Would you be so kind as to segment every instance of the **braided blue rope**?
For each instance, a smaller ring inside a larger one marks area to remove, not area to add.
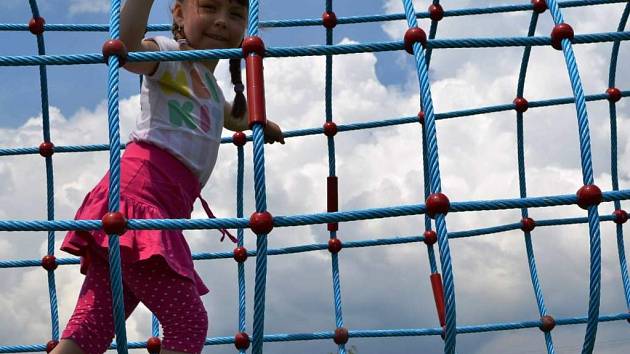
[[[385,118],[370,122],[354,123],[338,125],[338,132],[342,132],[383,127],[414,123],[418,122],[418,116],[409,116],[411,117],[389,118]],[[435,114],[435,119],[439,120],[459,118],[476,115],[514,110],[514,103],[491,106]],[[97,144],[95,145],[69,146],[55,146],[55,153],[82,152],[109,151],[109,144]],[[553,99],[534,101],[529,101],[529,109],[535,108],[575,103],[574,97],[565,97]],[[31,154],[39,154],[39,147],[31,147],[27,148],[4,148],[0,149],[0,156],[7,156]],[[289,138],[312,135],[319,135],[323,134],[323,128],[317,127],[283,132],[285,138]],[[607,94],[594,94],[585,96],[586,101],[601,101],[609,99]],[[233,137],[222,137],[221,144],[229,144],[233,143]],[[621,91],[622,97],[630,97],[630,90],[626,91]],[[246,137],[246,141],[252,141],[251,135]],[[126,144],[121,144],[119,148],[124,149]]]
[[[266,253],[267,253],[267,234],[259,234],[257,237],[257,251],[259,255],[256,259],[256,270],[254,296],[254,312],[253,329],[252,354],[263,354],[263,348],[264,323],[265,303],[265,296],[267,265]],[[256,212],[265,212],[267,209],[266,202],[264,156],[264,137],[263,126],[259,123],[255,123],[252,128],[253,132],[253,151]],[[247,32],[249,37],[258,35],[259,17],[259,4],[258,0],[249,0],[248,28]]]
[[[609,101],[611,139],[611,168],[612,190],[619,190],[618,172],[617,165],[617,125],[616,104]],[[630,312],[630,281],[628,273],[628,268],[623,237],[623,229],[621,224],[616,224],[617,245],[622,281],[627,308]],[[615,87],[615,81],[617,62],[620,45],[620,41],[616,41],[613,45],[611,57],[611,62],[609,72],[609,87]],[[623,31],[628,21],[630,14],[630,3],[628,3],[625,8],[620,20],[617,31]],[[614,206],[616,210],[621,209],[620,201],[615,201]]]
[[[244,263],[238,263],[238,284],[239,312],[238,316],[239,320],[239,332],[246,332],[246,294],[245,271]],[[237,217],[242,218],[243,216],[243,202],[244,180],[244,150],[242,146],[238,146],[237,151]],[[238,228],[237,231],[238,247],[243,247],[244,243],[244,228]],[[240,354],[246,353],[241,349]]]
[[[48,104],[48,94],[47,71],[45,65],[40,65],[39,68],[41,93],[42,121],[43,138],[44,142],[50,142],[50,124]],[[51,317],[51,339],[55,341],[59,341],[59,325],[58,304],[56,290],[56,284],[54,271],[52,270],[47,272]],[[54,174],[52,161],[52,157],[48,156],[45,161],[47,188],[47,220],[54,220]],[[54,256],[55,232],[49,229],[47,244],[47,255]],[[45,44],[43,34],[37,34],[38,55],[46,55]],[[36,0],[29,0],[29,4],[33,18],[40,17],[39,11]]]
[[[547,315],[541,284],[539,279],[530,231],[524,231],[524,238],[531,280],[540,317]],[[527,198],[527,189],[525,167],[524,144],[523,117],[523,113],[517,111],[517,155],[519,179],[519,189],[521,198]],[[524,86],[526,77],[531,50],[531,46],[526,46],[523,53],[517,89],[517,97],[523,97]],[[548,354],[555,354],[555,349],[553,343],[551,332],[544,332],[545,341]],[[538,13],[532,10],[532,15],[528,32],[528,36],[533,36],[537,27],[538,17]],[[528,218],[528,209],[524,207],[521,211],[522,218]]]
[[[331,253],[331,264],[333,296],[333,301],[335,313],[335,324],[338,329],[344,326],[341,293],[341,287],[339,265],[339,257],[338,253]],[[325,81],[325,118],[326,122],[333,122],[332,108],[333,58],[330,54],[326,56]],[[329,168],[329,177],[336,177],[335,141],[333,136],[328,136],[327,140]],[[333,45],[333,28],[326,28],[325,33],[327,46]],[[325,0],[325,12],[333,12],[333,5],[332,0]],[[338,354],[346,354],[345,344],[338,344]],[[331,240],[337,238],[337,231],[332,230],[328,233]]]
[[[425,114],[425,138],[427,138],[430,192],[435,193],[441,192],[441,186],[435,120],[429,82],[428,71],[424,49],[417,41],[412,45],[419,79],[421,98],[421,106]],[[438,243],[443,278],[446,313],[445,344],[444,350],[445,354],[451,354],[455,353],[456,320],[455,297],[453,275],[445,219],[443,214],[437,214],[436,219],[436,224]],[[417,27],[414,8],[411,0],[402,0],[409,28]]]
[[[597,330],[600,300],[601,264],[601,250],[600,231],[597,206],[588,206],[590,245],[590,282],[589,301],[588,320],[582,354],[589,354],[593,352]],[[569,73],[572,88],[576,101],[583,180],[584,185],[593,184],[593,176],[591,148],[586,105],[582,85],[570,40],[562,39],[562,49]],[[555,24],[557,25],[564,22],[561,12],[555,0],[548,0],[547,3]]]
[[[382,208],[375,208],[349,211],[285,216],[274,216],[274,227],[299,226],[313,224],[329,223],[424,214],[426,210],[424,204],[416,204]],[[555,206],[577,204],[577,199],[575,194],[540,197],[530,197],[522,199],[500,199],[489,201],[452,202],[448,212],[481,211]],[[248,227],[249,219],[241,218],[219,218],[215,219],[128,219],[128,229],[135,230],[168,229],[195,230],[200,229],[241,228]],[[66,220],[44,221],[13,221],[0,221],[0,231],[42,231],[53,230],[57,231],[80,230],[97,230],[103,226],[100,220]],[[630,199],[630,189],[625,190],[603,192],[603,202]]]
[[[118,90],[120,61],[118,57],[110,56],[108,62],[108,114],[110,157],[110,173],[108,203],[109,212],[118,212],[120,202],[120,143],[119,120]],[[123,298],[123,291],[120,254],[119,235],[109,235],[109,249],[108,253],[112,294],[114,324],[116,336],[117,350],[119,354],[128,354],[125,321],[125,314]],[[112,0],[110,14],[110,38],[115,39],[119,38],[120,14],[121,0]]]
[[[439,328],[406,328],[402,329],[376,330],[355,330],[349,331],[350,338],[374,338],[397,337],[422,336],[433,336],[440,335],[443,331]],[[534,328],[541,326],[541,322],[537,320],[530,321],[499,323],[470,326],[461,326],[457,328],[457,333],[462,334],[479,333]],[[321,332],[281,334],[274,334],[264,335],[263,342],[286,342],[295,341],[328,340],[334,337],[334,332],[326,331]],[[22,345],[20,346],[0,346],[0,353],[37,352],[45,351],[45,345]],[[587,317],[572,317],[558,319],[555,325],[562,326],[582,324],[587,322]],[[599,316],[599,322],[610,322],[630,319],[630,314],[626,313]],[[232,344],[234,339],[231,335],[228,337],[218,337],[207,339],[204,345],[219,345]],[[146,342],[128,342],[128,348],[133,349],[146,348]],[[117,345],[114,342],[109,349],[117,349]]]
[[[528,38],[434,40],[438,23],[432,21],[426,53],[417,43],[414,48],[426,125],[423,129],[423,160],[425,175],[425,196],[440,189],[439,163],[435,135],[435,120],[515,109],[511,104],[438,114],[433,114],[428,76],[432,48],[496,47],[501,46],[526,46],[517,93],[521,96],[531,45],[549,45],[549,37],[533,37],[536,14],[534,14]],[[592,352],[598,321],[610,321],[630,318],[627,314],[599,316],[599,283],[601,262],[599,252],[599,221],[613,221],[612,215],[598,216],[596,207],[590,207],[587,217],[537,221],[537,226],[562,225],[588,222],[591,236],[591,285],[588,316],[556,320],[559,325],[587,323],[583,354]],[[455,327],[454,296],[449,310],[449,286],[454,286],[445,269],[451,267],[447,239],[476,236],[518,229],[521,225],[517,223],[481,229],[447,233],[444,216],[438,215],[436,222],[447,304],[446,353],[455,349],[455,333],[473,333],[486,331],[538,327],[539,321],[477,326]],[[254,326],[254,352],[262,353],[262,343],[268,341],[331,339],[332,332],[319,332],[308,334],[264,335],[264,301],[267,255],[294,253],[326,249],[325,244],[267,250],[266,234],[257,237],[257,251],[248,253],[257,257]],[[110,132],[110,144],[78,147],[56,147],[54,152],[68,152],[110,150],[110,168],[111,172],[109,210],[118,211],[121,142],[118,129],[118,58],[109,58],[108,109]],[[521,198],[489,201],[454,202],[451,206],[451,212],[521,208],[523,217],[527,217],[527,208],[574,204],[577,197],[570,195],[530,198],[526,197],[523,145],[522,114],[517,114],[517,128]],[[606,94],[584,96],[571,46],[566,39],[562,45],[575,97],[530,102],[530,108],[575,102],[577,107],[584,184],[593,181],[585,101],[608,99]],[[326,121],[332,121],[332,85],[332,55],[371,51],[400,50],[403,42],[374,43],[363,45],[332,45],[332,31],[327,30],[327,45],[305,48],[272,48],[267,51],[267,56],[327,55],[327,95]],[[45,141],[50,141],[47,105],[46,65],[65,65],[79,63],[99,63],[104,60],[100,54],[68,56],[45,56],[43,35],[38,35],[38,56],[0,57],[0,66],[39,65],[42,90],[43,132]],[[288,226],[420,214],[425,213],[424,204],[345,212],[328,213],[274,218],[274,226]],[[52,158],[46,158],[48,193],[48,221],[14,221],[0,222],[0,230],[17,231],[32,230],[49,231],[48,254],[54,251],[54,231],[75,229],[90,230],[101,228],[101,221],[54,221]],[[164,228],[182,228],[191,229],[233,227],[239,228],[239,245],[243,245],[243,228],[249,226],[242,214],[242,148],[239,148],[239,173],[237,184],[237,218],[210,220],[130,220],[129,229]],[[263,138],[262,127],[257,124],[253,129],[256,203],[256,211],[266,211]],[[630,32],[623,32],[630,5],[627,5],[617,32],[582,35],[576,36],[572,44],[613,41],[610,82],[613,87],[620,40],[630,40]],[[241,50],[219,50],[169,54],[162,56],[158,53],[132,53],[130,61],[155,60],[181,60],[238,57]],[[611,150],[613,191],[604,193],[604,201],[613,201],[616,209],[620,208],[619,200],[630,199],[630,190],[619,190],[616,161],[616,118],[615,105],[611,103]],[[411,1],[404,0],[405,15],[369,16],[339,19],[338,23],[354,23],[407,18],[409,26],[416,26],[415,18],[427,18],[428,13],[414,13]],[[45,25],[46,30],[110,30],[112,39],[117,37],[120,1],[113,1],[109,26],[78,25],[74,26]],[[441,329],[404,329],[384,331],[350,331],[351,337],[441,334]],[[445,16],[456,16],[526,10],[531,11],[532,5],[513,5],[483,9],[446,10]],[[536,269],[530,234],[525,233],[531,275],[540,314],[546,313]],[[258,22],[258,1],[250,0],[250,20],[247,33],[254,36],[260,26],[283,27],[292,21]],[[417,122],[416,116],[390,120],[339,126],[339,131],[346,131]],[[362,247],[423,241],[422,235],[389,239],[348,242],[343,247]],[[333,285],[337,326],[342,326],[338,256],[333,254]],[[621,226],[617,225],[617,237],[621,269],[627,303],[630,308],[630,292]],[[626,1],[565,1],[549,4],[556,23],[563,21],[558,8],[622,2]],[[239,264],[239,329],[245,330],[244,267]],[[124,332],[124,319],[116,318],[118,344],[111,345],[121,353],[128,349],[144,347],[144,342],[126,344],[126,336],[118,333],[119,326]],[[48,273],[54,338],[58,338],[58,324],[55,330],[56,302],[53,271]],[[113,293],[122,295],[122,289],[116,292],[116,276],[120,277],[119,254],[110,256]],[[37,148],[0,149],[0,156],[38,153]],[[41,260],[0,262],[0,267],[41,266]],[[330,175],[335,176],[334,139],[328,138]],[[211,259],[232,257],[231,253],[195,254],[193,259]],[[288,137],[323,133],[320,128],[286,132]],[[221,337],[205,341],[209,345],[233,343],[233,337]],[[42,346],[0,347],[0,352],[6,352],[7,348],[23,351],[41,350]],[[428,247],[432,273],[438,271],[433,248]],[[0,25],[0,30],[26,30],[24,25]],[[321,21],[301,20],[293,25],[321,25]],[[550,334],[545,333],[548,353],[554,352]],[[79,263],[77,259],[61,259],[56,263],[63,265]],[[117,236],[110,237],[110,248],[118,252]],[[29,0],[34,17],[39,16],[35,0]],[[158,322],[153,318],[152,334],[159,334]],[[170,29],[169,25],[150,27],[154,30]],[[332,0],[326,0],[326,10],[332,10]],[[427,217],[424,224],[427,230],[432,226]],[[123,297],[119,303],[115,302],[115,318]],[[232,138],[223,138],[222,143],[232,142]],[[630,92],[624,90],[622,97],[630,96]],[[340,345],[340,354],[346,350]],[[453,318],[448,320],[451,309]]]
[[[418,242],[424,242],[424,237],[420,235],[416,236],[399,236],[357,241],[349,241],[344,244],[344,248],[350,248],[369,247],[385,245],[393,245]],[[453,239],[473,237],[495,234],[520,229],[521,225],[519,222],[504,225],[461,231],[449,232],[448,238]],[[281,255],[326,250],[328,246],[326,242],[321,244],[313,244],[268,250],[267,255]],[[577,217],[573,218],[554,219],[536,220],[537,227],[583,224],[588,223],[588,217]],[[0,268],[35,267],[41,266],[41,260],[35,259],[33,260],[20,260],[0,261]],[[214,253],[199,253],[193,254],[193,260],[201,260],[224,259],[233,257],[233,252],[218,252]],[[57,260],[57,264],[61,266],[66,265],[75,265],[80,263],[78,258],[62,258]],[[605,216],[600,216],[600,221],[606,221],[611,222],[615,219],[613,215],[607,215]],[[248,256],[252,257],[256,257],[256,251],[248,251]]]
[[[282,47],[268,48],[265,53],[265,57],[290,57],[351,54],[390,51],[397,51],[403,49],[403,41],[390,41],[362,44],[314,45],[306,47]],[[548,46],[551,40],[547,35],[542,37],[495,38],[445,39],[437,39],[428,41],[427,48],[438,49],[473,48],[513,47],[530,46]],[[158,61],[191,61],[209,59],[220,59],[241,58],[242,52],[238,49],[214,49],[209,50],[174,51],[166,52],[133,52],[128,54],[127,62]],[[62,65],[85,64],[99,64],[103,62],[103,54],[81,54],[77,55],[14,56],[0,56],[0,66]],[[577,44],[597,43],[626,40],[630,40],[630,32],[608,32],[602,33],[576,35],[572,43]]]
[[[480,8],[456,9],[452,9],[444,12],[444,17],[451,17],[475,15],[494,14],[523,11],[531,11],[533,6],[529,4],[521,5],[503,5]],[[393,21],[405,19],[405,14],[376,15],[343,17],[338,18],[338,24],[354,24],[376,22]],[[101,32],[109,32],[109,25],[87,24],[48,24],[44,27],[46,31],[73,31],[86,32],[90,31]],[[274,28],[308,26],[321,26],[323,21],[319,18],[317,19],[289,20],[259,21],[259,28]],[[618,3],[623,3],[628,0],[573,0],[569,1],[558,1],[559,8],[565,8],[589,6]],[[28,31],[28,26],[23,24],[0,24],[0,31]],[[171,31],[173,25],[167,24],[146,26],[149,32],[158,31]],[[430,17],[427,11],[416,13],[416,17],[421,19]]]
[[[424,189],[424,200],[426,200],[430,194],[430,187],[429,180],[430,180],[427,155],[428,151],[426,135],[426,129],[424,124],[421,124],[422,142],[423,177],[424,181],[423,185]],[[427,252],[431,274],[435,274],[438,273],[434,245],[427,245]],[[438,21],[431,21],[431,25],[429,37],[430,40],[434,39],[437,33]],[[431,219],[426,213],[424,217],[425,226],[425,230],[428,231],[432,230]],[[425,56],[427,64],[427,69],[430,65],[430,61],[432,52],[432,49],[427,49]],[[413,121],[417,122],[419,118],[417,115]],[[421,101],[421,111],[424,111],[424,109]],[[434,1],[433,4],[439,4],[439,1]],[[437,119],[437,114],[434,118]]]

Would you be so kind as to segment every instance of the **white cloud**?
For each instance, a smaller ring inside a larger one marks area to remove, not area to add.
[[[71,0],[69,6],[69,14],[72,16],[82,14],[88,14],[107,13],[110,9],[110,5],[111,1],[107,0]]]
[[[350,329],[404,328],[437,325],[424,244],[407,245],[343,250],[340,257],[345,322]],[[340,133],[335,140],[342,210],[422,203],[423,197],[420,126],[413,125]],[[522,237],[518,231],[483,237],[451,240],[457,296],[458,324],[474,324],[537,319]],[[518,197],[514,112],[439,121],[437,125],[443,189],[453,201]],[[269,333],[329,330],[334,328],[329,255],[325,252],[269,257],[265,330]],[[521,50],[512,49],[436,51],[431,65],[435,73],[431,88],[437,113],[508,102],[514,97]],[[525,123],[528,193],[535,196],[574,193],[581,183],[574,107],[565,106],[527,111]],[[286,145],[265,145],[268,206],[274,216],[322,212],[325,208],[325,178],[328,174],[326,139],[322,136],[287,139]],[[418,109],[418,87],[414,71],[409,71],[409,81],[397,87],[383,85],[376,77],[377,58],[372,53],[334,57],[333,116],[338,125],[415,114]],[[538,229],[534,232],[534,246],[547,307],[556,316],[581,316],[586,310],[588,286],[588,245],[585,225]],[[268,117],[288,130],[322,126],[324,119],[324,58],[268,59],[265,63]],[[4,315],[13,328],[0,332],[0,341],[21,344],[47,341],[49,315],[44,271],[36,268],[9,272],[8,280],[0,286],[2,308],[18,309]],[[0,207],[2,219],[45,219],[45,188],[40,156],[3,159],[0,165]],[[55,158],[56,218],[70,219],[86,193],[107,170],[105,153],[56,154]],[[204,300],[211,318],[210,336],[233,335],[236,327],[236,268],[232,260],[198,262],[197,268],[213,291]],[[60,146],[107,142],[106,108],[103,104],[69,115],[54,108],[51,112],[53,141]],[[526,92],[530,100],[570,95],[564,62],[558,52],[537,47],[534,52]],[[223,145],[217,166],[204,193],[218,216],[235,215],[235,148]],[[507,345],[516,342],[523,352],[544,350],[542,335],[536,330],[459,337],[460,350],[473,353],[503,353]],[[421,216],[342,224],[339,235],[344,241],[419,234],[423,231]],[[613,229],[607,223],[603,227],[603,254],[602,312],[624,312]],[[589,104],[597,183],[609,190],[607,104]],[[606,82],[607,45],[576,47],[583,79],[588,93],[601,91]],[[2,233],[0,257],[40,258],[45,248],[44,233]],[[516,222],[521,216],[517,210],[495,212],[451,213],[447,218],[449,232]],[[275,229],[268,239],[270,248],[327,242],[325,225]],[[407,350],[412,343],[421,343],[428,352],[440,352],[440,338],[352,340],[362,354]],[[63,327],[72,309],[82,279],[76,267],[61,267],[57,279]],[[0,146],[37,146],[41,140],[40,117],[34,117],[17,130],[0,130]],[[193,252],[231,251],[232,245],[218,242],[216,231],[187,232]],[[628,105],[623,100],[619,106],[620,162],[630,158]],[[121,133],[126,137],[138,112],[138,96],[121,100]],[[580,208],[570,206],[530,210],[535,219],[586,215]],[[556,341],[561,350],[582,343],[583,327],[557,329]],[[142,340],[148,335],[149,317],[145,310],[128,322],[129,339]],[[250,143],[246,146],[245,215],[253,210],[252,154]],[[254,262],[247,262],[249,324],[251,328]],[[281,352],[304,350],[305,343],[291,344],[266,344],[266,349]],[[220,63],[216,74],[227,95],[231,92],[225,63]],[[619,337],[624,324],[602,326],[602,339]],[[310,354],[335,350],[329,341],[309,342]],[[516,34],[523,25],[512,18],[494,17]],[[628,186],[629,167],[621,166],[622,188]],[[230,345],[211,349],[219,354],[233,351]],[[255,249],[255,239],[248,233],[246,247]],[[385,3],[387,11],[396,11],[396,1]],[[610,204],[600,207],[601,214],[611,212]],[[33,325],[32,312],[42,317]],[[628,71],[620,68],[620,83]],[[199,207],[194,216],[203,217]],[[478,24],[489,17],[477,17]]]

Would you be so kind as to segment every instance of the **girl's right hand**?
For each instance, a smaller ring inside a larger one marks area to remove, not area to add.
[[[281,144],[285,144],[284,137],[281,129],[275,122],[268,120],[264,129],[265,142],[273,144],[275,142],[280,142]]]

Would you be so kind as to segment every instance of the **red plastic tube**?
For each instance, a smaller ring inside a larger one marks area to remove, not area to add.
[[[266,124],[266,116],[265,103],[264,86],[263,63],[263,58],[260,56],[255,54],[247,56],[246,61],[247,90],[248,112],[249,121],[248,119],[249,128],[251,129],[255,123],[261,123],[264,127]]]
[[[338,212],[338,180],[337,176],[328,176],[327,179],[327,212]],[[328,223],[328,231],[338,231],[338,223]]]
[[[430,278],[432,287],[438,315],[440,324],[443,328],[446,324],[445,319],[445,307],[443,291],[442,279],[440,273],[431,273]]]

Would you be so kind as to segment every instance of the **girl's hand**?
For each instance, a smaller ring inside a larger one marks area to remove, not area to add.
[[[266,143],[270,143],[272,144],[275,142],[280,142],[281,144],[285,144],[285,143],[282,131],[280,127],[275,123],[267,119],[267,123],[264,129],[265,141]]]

